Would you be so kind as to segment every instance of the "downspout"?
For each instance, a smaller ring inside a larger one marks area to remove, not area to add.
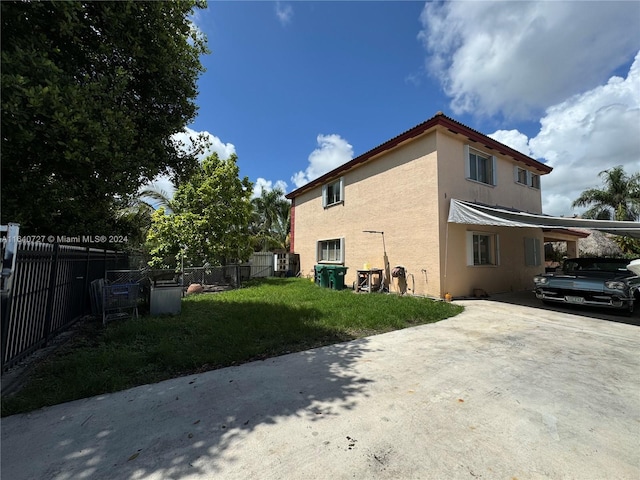
[[[442,299],[442,293],[446,294],[447,292],[447,284],[448,262],[448,254],[449,232],[449,224],[448,219],[446,224],[445,245],[445,259],[444,278],[443,287],[444,287],[440,293]]]

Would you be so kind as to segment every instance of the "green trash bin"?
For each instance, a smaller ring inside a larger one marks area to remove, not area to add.
[[[348,267],[337,265],[328,266],[329,287],[335,290],[342,290],[345,288],[345,284],[344,280],[346,273]]]
[[[325,288],[329,287],[329,274],[328,270],[327,265],[315,265],[315,277],[316,283],[321,287]]]

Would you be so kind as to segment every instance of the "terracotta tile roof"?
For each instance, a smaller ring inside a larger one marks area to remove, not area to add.
[[[400,134],[342,165],[300,187],[286,195],[286,198],[291,199],[315,187],[324,183],[328,180],[339,176],[344,172],[352,169],[380,154],[396,147],[401,144],[411,140],[438,126],[443,127],[453,133],[462,135],[490,150],[494,150],[502,155],[509,156],[515,160],[537,170],[542,174],[547,174],[551,172],[552,168],[497,141],[445,115],[441,112],[437,112],[433,117]]]

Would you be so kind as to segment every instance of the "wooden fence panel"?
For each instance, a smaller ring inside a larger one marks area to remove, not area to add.
[[[254,252],[249,261],[251,265],[251,278],[262,277],[269,277],[274,275],[274,254],[270,252]]]

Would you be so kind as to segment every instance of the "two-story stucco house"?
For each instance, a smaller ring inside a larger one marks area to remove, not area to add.
[[[544,248],[545,232],[540,227],[518,228],[448,222],[452,199],[541,215],[540,177],[551,172],[551,168],[438,112],[435,116],[288,194],[292,202],[291,251],[299,254],[302,273],[309,274],[317,263],[341,264],[348,268],[344,283],[350,286],[357,280],[356,272],[366,264],[385,269],[390,274],[382,254],[387,253],[389,267],[401,266],[405,268],[409,293],[438,297],[472,295],[478,288],[490,293],[522,290],[532,287],[532,277],[544,270]],[[381,236],[364,231],[385,232]],[[390,290],[394,291],[394,282],[390,281]]]

